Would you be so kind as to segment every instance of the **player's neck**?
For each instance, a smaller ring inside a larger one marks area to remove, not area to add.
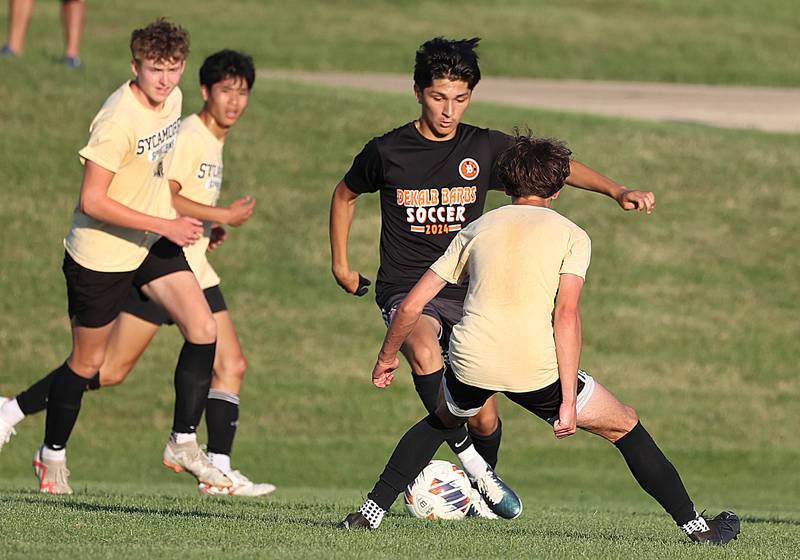
[[[221,126],[211,114],[205,108],[200,111],[199,116],[200,119],[206,127],[216,138],[222,142],[224,141],[230,128],[228,127]]]
[[[531,196],[527,197],[512,197],[512,205],[525,205],[542,207],[549,208],[553,199],[552,197],[548,198],[543,198],[536,196]]]
[[[441,142],[452,140],[456,135],[459,124],[455,126],[450,133],[444,136],[438,134],[426,123],[424,119],[420,118],[414,121],[414,124],[419,133],[426,139],[432,141]]]
[[[164,108],[166,102],[158,102],[151,99],[139,86],[135,80],[130,82],[130,89],[137,101],[147,109],[154,111],[159,112]]]

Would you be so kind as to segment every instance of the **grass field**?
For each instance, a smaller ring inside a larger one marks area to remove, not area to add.
[[[584,434],[557,443],[547,428],[503,401],[505,431],[499,470],[525,500],[525,514],[515,522],[418,523],[395,510],[378,533],[351,535],[334,531],[331,525],[363,500],[402,431],[422,414],[410,381],[403,373],[389,391],[374,390],[366,380],[384,330],[372,298],[352,299],[339,290],[328,271],[327,212],[330,192],[366,139],[417,116],[412,97],[336,90],[265,81],[257,82],[249,110],[226,144],[225,202],[247,192],[259,200],[255,216],[213,258],[250,362],[233,462],[251,477],[276,483],[281,490],[269,500],[239,502],[199,498],[188,478],[170,474],[160,466],[160,454],[171,421],[172,371],[180,342],[174,328],[161,333],[125,386],[88,395],[68,452],[75,497],[59,498],[36,495],[29,460],[42,435],[43,417],[26,420],[0,455],[0,557],[204,556],[217,553],[242,557],[397,557],[800,558],[800,426],[795,403],[800,387],[796,373],[800,260],[797,250],[799,137],[555,114],[475,103],[467,121],[503,130],[529,123],[537,133],[565,138],[579,159],[629,185],[655,190],[659,207],[651,217],[621,213],[610,200],[567,189],[557,207],[591,234],[594,252],[584,299],[584,366],[636,409],[680,472],[699,508],[731,508],[743,515],[743,537],[725,549],[700,549],[687,544],[658,506],[637,488],[615,449]],[[55,5],[41,2],[25,60],[0,60],[0,167],[7,195],[0,212],[5,227],[0,272],[0,394],[12,395],[62,361],[69,348],[60,248],[82,173],[75,154],[85,140],[88,123],[105,96],[127,77],[124,30],[157,14],[154,3],[143,3],[131,17],[118,15],[119,3],[89,4],[94,37],[86,42],[86,70],[73,74],[52,63],[59,50]],[[259,65],[404,70],[419,40],[435,31],[424,26],[382,42],[381,27],[373,27],[368,61],[347,46],[355,30],[335,19],[316,44],[328,61],[317,60],[301,48],[340,3],[321,3],[296,17],[308,25],[291,29],[265,15],[263,38],[256,23],[270,4],[243,1],[226,20],[217,19],[200,3],[174,2],[194,34],[194,54],[183,84],[186,114],[199,107],[194,78],[201,57],[224,45],[250,47]],[[709,19],[734,18],[766,37],[793,23],[779,12],[732,3],[724,16],[710,10],[711,3],[635,3],[642,11],[682,13],[699,28]],[[379,220],[376,197],[360,199],[351,244],[351,263],[374,278]],[[678,55],[686,39],[654,76],[635,68],[639,57],[618,55],[607,66],[630,74],[595,76],[579,72],[584,46],[568,52],[564,70],[569,76],[693,80]],[[792,84],[792,59],[786,50],[766,43],[756,54],[780,65],[781,80],[743,72],[734,80],[706,70],[703,59],[694,59],[691,71],[717,82]],[[502,53],[520,50],[497,22],[483,52],[485,73],[511,73]],[[409,17],[418,3],[407,3],[385,18],[354,13],[386,26]],[[558,76],[553,60],[538,60],[530,75]],[[708,44],[737,45],[729,35],[705,29]],[[598,4],[588,3],[596,19],[608,18]],[[709,17],[694,17],[704,5]]]

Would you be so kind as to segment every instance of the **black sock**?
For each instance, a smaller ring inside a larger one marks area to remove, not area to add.
[[[695,519],[695,511],[694,506],[675,468],[663,454],[650,435],[641,424],[637,423],[635,427],[627,434],[615,442],[616,447],[620,450],[633,475],[642,488],[656,500],[672,517],[679,526]]]
[[[216,389],[210,389],[206,405],[206,420],[208,435],[208,452],[213,453],[230,455],[238,423],[239,413],[239,395]]]
[[[16,396],[16,399],[21,410],[26,416],[40,412],[46,409],[53,379],[63,366],[63,364],[57,368]]]
[[[89,379],[87,385],[86,390],[92,391],[97,390],[101,388],[100,379],[100,373],[98,372]]]
[[[50,392],[47,402],[47,411],[45,437],[44,443],[48,447],[55,450],[64,449],[75,424],[80,410],[81,402],[87,383],[87,379],[74,373],[65,362],[62,366],[53,372]]]
[[[444,368],[430,374],[422,375],[412,372],[412,376],[415,388],[427,412],[434,413],[437,407],[438,401],[438,396],[443,376]],[[468,448],[473,442],[465,427],[460,427],[452,432],[452,435],[447,437],[446,441],[455,454]]]
[[[186,341],[181,351],[175,372],[174,383],[176,396],[174,413],[173,432],[178,433],[195,433],[205,408],[211,381],[212,371],[216,347],[216,342],[208,344],[196,344]]]
[[[367,497],[372,500],[386,512],[395,500],[424,468],[432,458],[441,445],[456,429],[447,429],[435,414],[431,413],[410,429],[400,440],[378,481]]]
[[[477,451],[494,470],[498,461],[498,455],[501,441],[502,431],[502,422],[498,416],[498,424],[497,428],[492,434],[485,436],[478,434],[471,429],[468,430],[473,443]]]

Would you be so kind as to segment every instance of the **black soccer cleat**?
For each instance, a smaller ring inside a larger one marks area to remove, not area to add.
[[[370,530],[371,528],[369,521],[359,512],[354,512],[347,515],[345,519],[336,525],[336,528],[348,530],[363,529]]]
[[[703,544],[712,544],[723,545],[737,538],[740,532],[740,521],[738,517],[734,512],[728,511],[723,511],[711,520],[705,520],[706,530],[696,530],[687,534],[692,541]],[[697,521],[703,519],[701,515]]]

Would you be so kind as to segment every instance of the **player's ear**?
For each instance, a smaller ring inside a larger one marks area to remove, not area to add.
[[[553,200],[557,199],[560,193],[560,189],[559,191],[556,191],[550,198]]]
[[[209,88],[205,85],[201,85],[200,92],[201,90],[201,95],[204,102],[204,103],[208,101],[210,94]]]
[[[139,70],[139,66],[137,61],[134,57],[131,60],[131,69],[134,75],[134,76],[138,77]]]

